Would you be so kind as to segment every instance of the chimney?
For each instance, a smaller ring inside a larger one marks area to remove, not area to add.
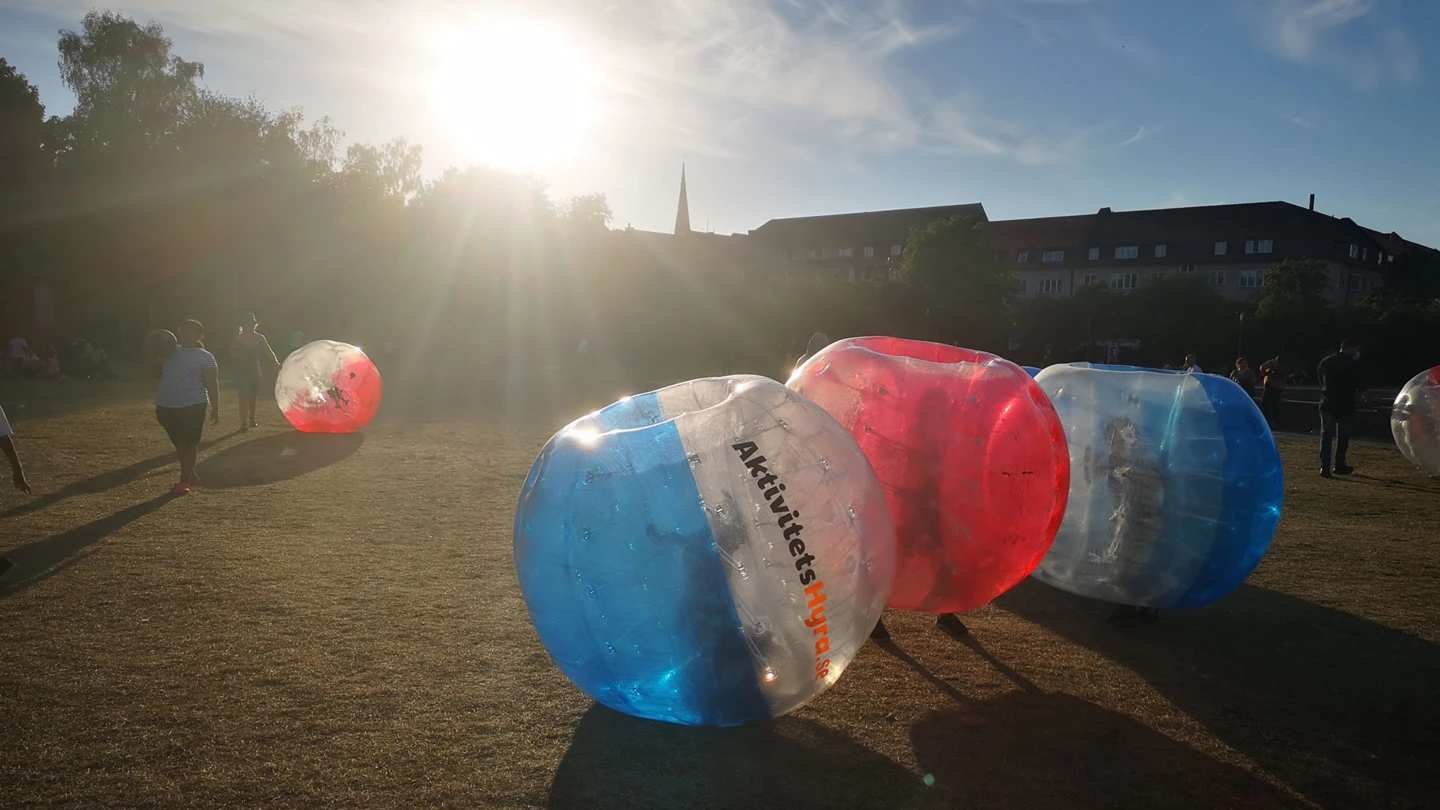
[[[1309,196],[1309,210],[1314,212],[1315,208],[1315,194],[1311,193]]]

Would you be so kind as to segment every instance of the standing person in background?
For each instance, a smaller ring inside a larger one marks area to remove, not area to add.
[[[1236,360],[1236,367],[1230,376],[1231,380],[1237,383],[1246,393],[1249,397],[1254,398],[1257,379],[1255,372],[1251,369],[1247,358],[1241,357]]]
[[[16,336],[9,341],[9,368],[13,375],[17,377],[22,375],[28,342],[24,338]]]
[[[1186,373],[1204,373],[1200,366],[1199,367],[1196,354],[1187,354],[1181,369]]]
[[[214,356],[203,347],[204,328],[197,320],[186,320],[177,329],[178,346],[154,367],[160,382],[155,400],[157,420],[165,430],[176,450],[180,468],[180,481],[173,486],[174,495],[184,495],[199,484],[194,472],[207,406],[210,411],[212,426],[219,425],[218,366]]]
[[[262,377],[261,362],[278,367],[279,361],[264,335],[257,331],[258,323],[254,315],[247,312],[231,347],[231,357],[235,362],[235,383],[239,402],[240,432],[247,432],[252,427],[258,427],[256,416],[259,389]]]
[[[1261,403],[1262,413],[1269,423],[1272,429],[1278,425],[1280,408],[1287,379],[1286,372],[1281,363],[1281,357],[1278,355],[1262,364],[1260,370],[1263,380],[1263,387]]]
[[[1354,471],[1346,462],[1350,437],[1351,423],[1366,390],[1358,363],[1360,345],[1357,340],[1345,339],[1338,352],[1323,359],[1316,370],[1321,387],[1320,411],[1322,431],[1320,453],[1321,477],[1331,478],[1333,474],[1347,475]],[[1333,471],[1331,465],[1332,439],[1336,441]]]

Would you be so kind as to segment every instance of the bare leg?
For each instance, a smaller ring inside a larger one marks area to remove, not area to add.
[[[194,473],[199,446],[191,444],[177,447],[177,455],[180,466],[180,481],[187,486],[197,482]]]

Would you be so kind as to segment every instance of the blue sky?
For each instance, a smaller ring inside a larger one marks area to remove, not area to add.
[[[592,191],[607,192],[619,226],[667,230],[673,221],[680,164],[688,165],[692,223],[721,232],[746,231],[773,217],[980,201],[994,218],[1073,214],[1096,210],[1283,199],[1303,204],[1315,192],[1321,210],[1440,246],[1440,97],[1433,43],[1440,37],[1440,3],[1433,0],[732,0],[413,0],[136,0],[107,7],[163,23],[181,55],[204,62],[210,87],[333,118],[349,139],[379,141],[400,135],[425,146],[430,176],[453,164],[485,162],[527,166],[547,181],[555,198]],[[567,103],[534,108],[532,115],[575,135],[565,154],[530,156],[520,163],[486,150],[499,142],[484,133],[526,117],[494,111],[492,87],[556,66],[557,80],[587,99],[584,120],[566,118]],[[51,113],[64,113],[72,102],[58,80],[54,43],[58,28],[74,28],[91,3],[80,0],[0,0],[0,51],[37,83]],[[469,35],[519,24],[556,32],[504,57],[506,65],[534,59],[532,70],[466,69],[452,58],[498,40]],[[452,73],[437,96],[435,74]]]

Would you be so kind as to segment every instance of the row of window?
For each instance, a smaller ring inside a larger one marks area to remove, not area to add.
[[[822,258],[826,259],[834,257],[845,258],[854,258],[854,248],[838,248],[833,251],[830,247],[810,248],[806,254],[806,258],[813,260]],[[890,247],[890,256],[899,257],[903,252],[903,245],[896,244]],[[863,257],[870,258],[875,257],[875,248],[871,246],[862,247]],[[777,255],[779,259],[786,260],[790,258],[790,250],[780,250]]]
[[[1110,273],[1107,288],[1114,290],[1135,290],[1139,285],[1139,273],[1131,272]],[[1246,269],[1238,272],[1238,286],[1245,289],[1262,288],[1267,270],[1261,269]],[[1041,293],[1056,293],[1063,292],[1063,279],[1043,279],[1037,281],[1037,291]],[[1226,282],[1226,270],[1218,268],[1207,271],[1207,283],[1212,286],[1224,286]],[[1101,280],[1099,274],[1082,274],[1081,285],[1095,284]],[[1155,271],[1150,274],[1151,279],[1159,280],[1167,274],[1162,271]],[[1179,272],[1184,273],[1194,273],[1194,265],[1183,265]],[[1024,291],[1029,292],[1029,281],[1024,281],[1021,286]]]
[[[1273,252],[1273,240],[1246,240],[1245,245],[1245,254],[1269,254]],[[1139,257],[1139,245],[1115,246],[1114,259],[1134,259]],[[1041,258],[1042,263],[1060,262],[1064,260],[1065,251],[1043,251]],[[1228,251],[1228,241],[1218,241],[1214,243],[1214,255],[1226,255]],[[1165,258],[1168,252],[1168,244],[1155,244],[1153,249],[1155,258]],[[1101,248],[1091,246],[1088,250],[1088,260],[1099,260]],[[1017,263],[1028,263],[1030,251],[1021,251],[1017,257]],[[1352,246],[1352,258],[1356,247]]]

